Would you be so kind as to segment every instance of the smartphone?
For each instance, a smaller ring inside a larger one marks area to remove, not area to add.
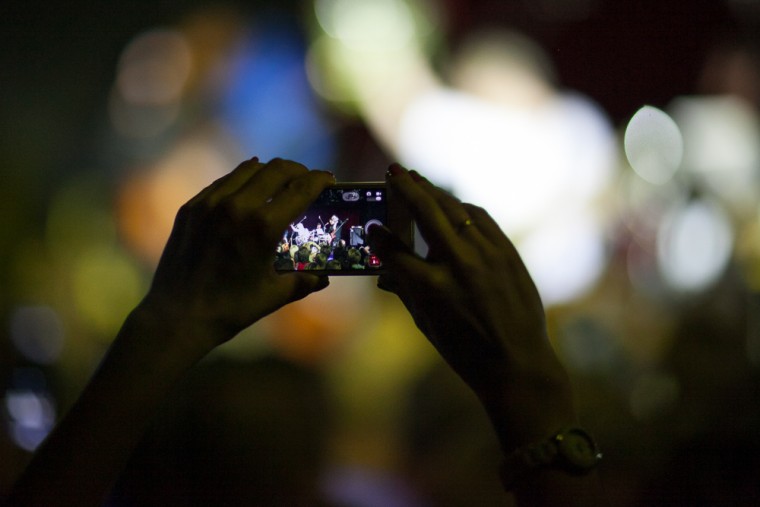
[[[285,230],[275,252],[274,266],[277,272],[312,271],[327,275],[377,275],[383,273],[384,265],[368,245],[367,234],[372,225],[384,225],[411,247],[413,246],[413,227],[411,218],[404,207],[395,202],[384,182],[364,182],[360,183],[338,183],[324,190],[305,212]]]

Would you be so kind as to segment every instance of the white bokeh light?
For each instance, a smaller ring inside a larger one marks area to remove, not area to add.
[[[670,180],[679,168],[683,158],[683,140],[681,132],[673,119],[661,110],[651,106],[645,106],[635,113],[629,122],[625,130],[624,143],[625,152],[630,165],[640,177],[651,183],[658,184],[663,184]]]
[[[419,98],[407,110],[402,121],[398,144],[399,155],[406,164],[421,171],[437,184],[450,188],[462,199],[485,207],[507,232],[513,233],[530,229],[559,210],[585,203],[608,184],[612,168],[613,147],[611,130],[605,119],[590,103],[579,97],[571,96],[557,97],[538,109],[498,107],[474,97],[449,90],[440,90]]]
[[[730,258],[733,245],[734,234],[729,217],[716,203],[700,200],[694,200],[676,209],[663,222],[657,236],[657,258],[659,268],[665,280],[673,289],[686,292],[703,290],[713,283],[723,272]]]
[[[316,0],[315,10],[318,21],[325,32],[350,47],[356,49],[370,49],[385,50],[401,47],[409,43],[415,35],[412,13],[406,3],[401,0]]]
[[[56,416],[55,407],[48,394],[25,390],[10,390],[5,393],[5,407],[8,418],[8,428],[11,439],[16,445],[25,450],[32,452],[43,442],[55,424]]]
[[[606,264],[606,251],[603,230],[599,222],[583,212],[560,215],[553,223],[546,224],[520,242],[520,253],[538,288],[545,305],[560,304],[578,296],[591,288],[600,275]]]
[[[684,169],[712,190],[741,215],[752,214],[760,196],[760,119],[752,106],[735,97],[685,97],[675,100],[670,109],[683,134],[684,140]]]

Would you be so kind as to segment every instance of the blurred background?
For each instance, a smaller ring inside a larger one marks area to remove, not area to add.
[[[0,5],[0,377],[0,497],[85,383],[129,311],[143,296],[179,205],[249,156],[289,158],[335,172],[339,180],[381,180],[391,160],[416,168],[463,199],[485,206],[518,245],[547,305],[552,341],[575,381],[582,423],[595,434],[606,456],[601,471],[614,505],[756,505],[760,498],[760,83],[760,1],[751,0],[404,0],[43,2],[31,0]],[[202,363],[157,419],[115,490],[109,505],[244,505],[431,506],[510,505],[499,491],[497,443],[474,398],[442,365],[395,298],[376,289],[374,278],[333,278],[331,288],[262,321]]]

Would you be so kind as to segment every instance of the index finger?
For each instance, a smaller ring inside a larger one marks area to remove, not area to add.
[[[310,171],[307,167],[294,161],[278,158],[274,158],[265,164],[259,170],[252,174],[241,183],[233,194],[238,206],[250,209],[255,209],[268,202],[294,179]]]
[[[335,176],[330,172],[318,170],[310,170],[304,174],[291,178],[282,186],[281,190],[270,199],[264,206],[262,210],[264,218],[272,225],[279,228],[278,232],[282,231],[301,213],[305,211],[324,189],[335,183]]]
[[[433,251],[441,252],[448,257],[458,257],[459,254],[457,248],[461,246],[456,231],[447,214],[434,195],[427,191],[413,179],[407,170],[397,164],[393,164],[388,171],[388,182],[394,190],[394,194],[400,198],[408,209],[420,230],[423,237]]]

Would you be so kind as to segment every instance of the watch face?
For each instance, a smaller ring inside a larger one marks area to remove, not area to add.
[[[592,439],[585,431],[574,428],[559,434],[556,438],[559,452],[565,459],[570,466],[579,470],[587,470],[594,467],[601,457],[601,456]]]

